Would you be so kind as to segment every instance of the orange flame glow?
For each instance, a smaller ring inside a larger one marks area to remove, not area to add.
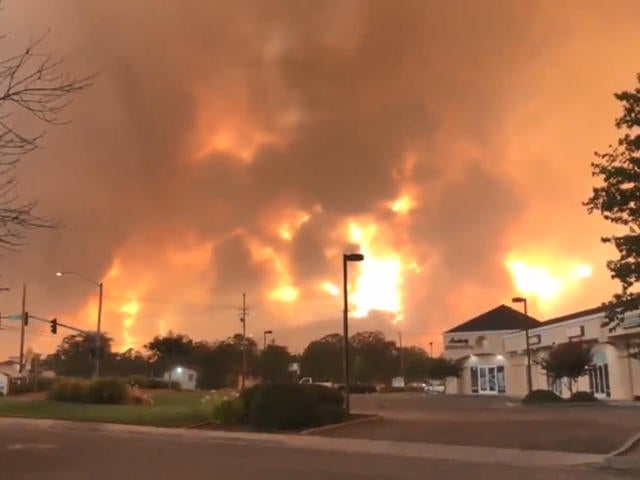
[[[363,227],[353,222],[349,222],[349,241],[359,244],[361,252],[365,257],[365,261],[359,264],[359,271],[355,283],[355,290],[351,297],[356,307],[354,316],[363,317],[373,311],[381,311],[395,313],[394,324],[402,319],[402,283],[403,263],[401,257],[379,239],[379,229],[375,224],[371,223]]]
[[[573,261],[562,262],[555,259],[539,259],[523,260],[515,256],[511,256],[504,262],[511,275],[517,292],[534,297],[544,307],[552,304],[565,292],[569,289],[576,286],[582,281],[592,276],[592,267],[585,263]]]

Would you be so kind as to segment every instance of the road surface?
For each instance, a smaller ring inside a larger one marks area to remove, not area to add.
[[[422,479],[455,479],[472,478],[476,480],[540,480],[552,478],[556,480],[607,480],[639,478],[636,475],[584,467],[547,468],[498,465],[420,458],[410,458],[389,454],[373,454],[319,450],[313,448],[314,438],[305,448],[293,448],[269,439],[230,437],[207,437],[196,432],[192,435],[167,435],[150,432],[90,431],[79,428],[70,429],[0,421],[0,479],[5,480],[37,479],[42,480],[62,480],[135,478],[139,480],[166,478],[192,479],[231,478],[235,480],[275,480],[303,478],[307,480]]]

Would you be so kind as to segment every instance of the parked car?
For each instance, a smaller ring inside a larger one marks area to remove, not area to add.
[[[440,394],[445,393],[446,389],[446,385],[445,385],[444,381],[427,381],[424,388],[424,393],[435,394]]]

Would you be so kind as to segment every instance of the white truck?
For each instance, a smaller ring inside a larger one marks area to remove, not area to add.
[[[331,382],[314,382],[312,378],[310,377],[302,377],[304,378],[300,379],[299,384],[315,384],[322,385],[326,386],[330,388],[337,388],[337,385]]]

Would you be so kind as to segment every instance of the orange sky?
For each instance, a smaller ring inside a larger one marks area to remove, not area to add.
[[[238,332],[237,308],[244,290],[250,302],[249,332],[259,338],[264,329],[274,330],[276,340],[298,351],[311,339],[340,330],[341,252],[355,250],[365,253],[366,263],[352,267],[353,330],[381,328],[394,339],[400,329],[405,342],[439,342],[441,331],[523,293],[530,297],[531,313],[541,319],[600,304],[614,291],[604,264],[615,253],[598,241],[612,229],[598,217],[589,217],[581,203],[590,195],[592,153],[616,140],[613,120],[619,111],[612,92],[632,87],[640,64],[640,14],[635,1],[601,2],[425,2],[327,2],[302,10],[295,1],[223,3],[190,1],[157,3],[146,1],[77,3],[67,0],[52,5],[44,1],[8,2],[1,14],[12,29],[0,52],[9,52],[51,26],[45,49],[68,57],[67,68],[79,73],[101,72],[93,88],[77,97],[68,112],[72,124],[48,129],[44,149],[30,156],[20,169],[24,197],[40,199],[42,212],[63,220],[64,229],[33,233],[24,252],[3,254],[3,281],[12,287],[0,307],[2,313],[19,309],[19,285],[29,284],[29,310],[93,328],[96,307],[93,287],[72,278],[55,278],[55,270],[75,270],[105,283],[104,328],[116,338],[116,348],[139,347],[151,336],[171,329],[205,340]],[[58,343],[43,326],[31,328],[27,344],[48,351]],[[17,353],[17,331],[0,330],[0,356]]]

